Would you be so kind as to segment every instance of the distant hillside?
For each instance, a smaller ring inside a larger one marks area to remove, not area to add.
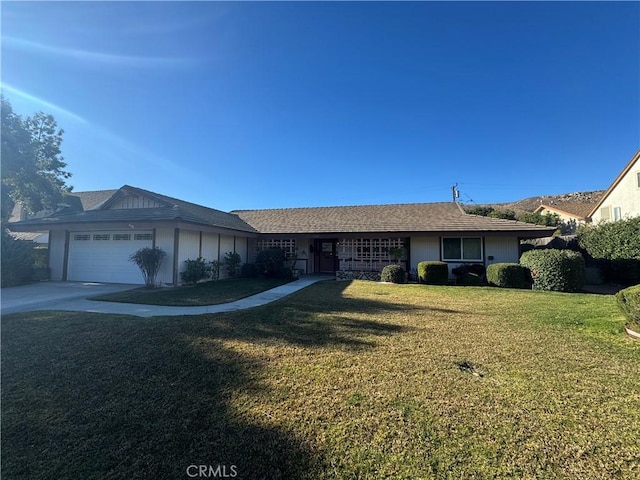
[[[542,204],[549,205],[553,205],[561,208],[562,205],[573,204],[595,204],[605,192],[604,190],[587,192],[578,192],[555,195],[545,195],[526,198],[518,201],[505,203],[485,204],[480,205],[470,204],[464,206],[470,208],[476,206],[481,206],[492,207],[499,210],[514,210],[516,213],[521,212],[532,212]]]

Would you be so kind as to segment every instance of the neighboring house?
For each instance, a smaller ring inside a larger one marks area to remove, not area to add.
[[[589,215],[590,219],[593,223],[599,223],[603,221],[616,221],[625,218],[640,216],[640,151],[639,149],[606,191],[600,200],[594,207]]]
[[[587,223],[589,214],[593,209],[596,203],[563,203],[559,204],[553,204],[549,205],[545,204],[541,204],[533,213],[539,213],[543,215],[548,214],[556,214],[564,225],[562,229],[564,235],[573,234],[576,232],[579,225]]]
[[[444,260],[453,266],[463,263],[518,262],[520,239],[550,236],[555,229],[526,223],[465,214],[457,203],[440,203],[248,210],[227,213],[130,186],[123,186],[102,203],[90,208],[69,208],[46,217],[12,223],[11,229],[18,232],[49,231],[51,279],[56,280],[126,283],[144,283],[137,267],[129,261],[129,255],[141,247],[161,247],[167,254],[157,280],[164,284],[178,285],[185,260],[200,257],[210,260],[222,260],[226,252],[237,252],[244,263],[253,261],[258,251],[272,247],[282,247],[296,267],[305,273],[335,273],[339,271],[377,271],[392,261],[388,251],[394,247],[402,247],[405,253],[400,262],[406,269],[416,268],[418,262],[426,260]]]

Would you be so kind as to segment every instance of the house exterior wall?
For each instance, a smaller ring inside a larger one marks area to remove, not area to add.
[[[181,283],[181,279],[180,274],[186,270],[185,261],[188,260],[196,260],[200,255],[200,232],[198,231],[180,229],[179,235],[178,264],[178,283]]]
[[[210,261],[219,260],[218,256],[219,252],[218,248],[219,244],[218,234],[214,233],[204,232],[202,234],[202,246],[201,255],[206,261]]]
[[[519,239],[516,237],[485,237],[485,241],[484,245],[485,251],[485,264],[487,265],[495,263],[518,263],[519,259]]]
[[[64,258],[66,235],[66,231],[62,230],[49,231],[49,266],[51,270],[50,275],[50,280],[59,281],[63,280],[64,266]]]
[[[419,262],[426,261],[438,261],[441,259],[440,248],[440,237],[411,237],[410,242],[410,253],[411,269],[416,269]]]
[[[594,213],[592,217],[592,222],[597,224],[602,221],[611,221],[633,217],[640,216],[640,161],[636,160],[635,162]],[[619,208],[620,218],[616,218],[616,208]]]
[[[163,250],[166,254],[156,280],[162,284],[173,284],[174,242],[174,228],[157,228],[155,235],[155,246]]]

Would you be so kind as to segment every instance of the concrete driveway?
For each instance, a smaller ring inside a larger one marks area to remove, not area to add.
[[[134,315],[144,317],[178,315],[194,315],[235,311],[241,309],[252,308],[270,303],[315,283],[333,278],[324,276],[306,276],[292,282],[229,303],[205,306],[162,306],[96,301],[87,300],[88,297],[128,290],[141,287],[139,285],[57,282],[44,282],[25,286],[2,289],[0,313],[4,314],[37,310],[55,310]]]
[[[140,285],[91,283],[79,282],[42,282],[23,286],[4,288],[0,292],[0,312],[4,314],[46,309],[57,310],[65,310],[69,305],[81,300],[94,296],[118,292],[140,287]]]

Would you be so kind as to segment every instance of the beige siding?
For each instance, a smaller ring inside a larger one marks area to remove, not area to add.
[[[517,237],[485,237],[484,241],[485,251],[485,257],[486,265],[494,263],[517,263],[519,260],[519,241]],[[493,259],[489,259],[489,257],[493,257]]]
[[[621,219],[640,216],[640,186],[638,186],[640,170],[640,161],[636,160],[634,164],[610,193],[594,214],[592,218],[593,223],[597,223],[608,220],[617,220],[616,215],[617,208]]]
[[[440,241],[439,237],[411,237],[410,242],[410,250],[411,268],[416,270],[418,262],[425,261],[440,261]]]
[[[156,231],[155,243],[157,247],[163,250],[166,254],[160,269],[157,279],[157,281],[163,284],[169,284],[173,283],[173,263],[174,241],[174,228],[158,228]]]
[[[51,280],[58,281],[63,279],[64,262],[65,240],[66,235],[65,231],[55,230],[57,231],[50,231],[49,236],[50,245],[49,254],[49,266],[51,270]]]

